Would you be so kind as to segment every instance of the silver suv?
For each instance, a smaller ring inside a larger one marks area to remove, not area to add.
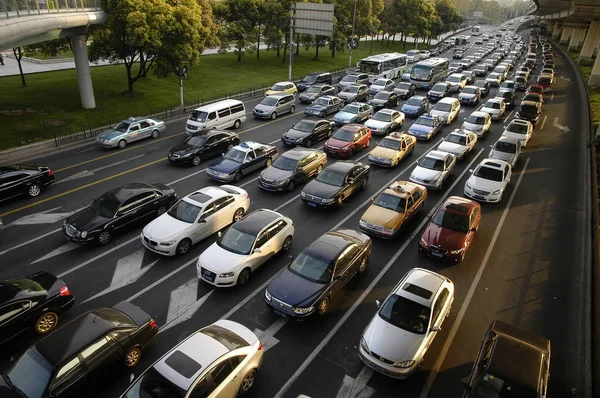
[[[344,90],[348,85],[353,84],[369,84],[369,75],[365,73],[359,73],[357,74],[349,74],[343,77],[338,84],[338,91]]]
[[[253,108],[253,115],[258,118],[265,118],[276,119],[278,115],[295,112],[295,96],[292,94],[285,94],[274,94],[266,97],[258,104]]]

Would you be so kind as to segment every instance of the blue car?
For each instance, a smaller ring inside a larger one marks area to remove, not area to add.
[[[401,110],[407,117],[416,118],[420,116],[428,111],[429,102],[427,98],[423,96],[414,96],[410,98],[402,105]]]
[[[323,118],[327,117],[329,114],[334,113],[339,111],[343,105],[343,102],[339,97],[326,95],[318,98],[312,102],[312,104],[308,106],[304,109],[304,114],[308,116],[315,116]]]
[[[420,140],[428,140],[440,131],[444,121],[441,117],[426,114],[420,116],[413,124],[408,130],[408,134],[412,135],[416,138]]]
[[[208,166],[207,171],[207,175],[212,179],[222,182],[240,181],[242,176],[262,168],[269,167],[279,154],[275,146],[250,141],[248,141],[233,147],[219,159]]]

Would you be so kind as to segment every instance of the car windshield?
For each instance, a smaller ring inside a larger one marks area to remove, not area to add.
[[[452,62],[450,65],[450,67],[455,67],[453,68],[459,67],[461,66],[460,62]]]
[[[430,309],[423,305],[398,295],[394,294],[384,303],[378,314],[382,319],[395,326],[412,333],[417,334],[425,334],[429,325],[430,313]]]
[[[386,85],[388,81],[384,79],[378,79],[372,83],[372,85],[379,86],[384,86]]]
[[[38,352],[33,349],[29,349],[17,360],[10,370],[7,371],[5,375],[10,383],[16,387],[24,396],[31,398],[38,398],[42,397],[52,373],[52,366]]]
[[[359,112],[359,108],[358,106],[349,104],[350,105],[346,105],[342,110],[344,112],[350,113],[353,114],[358,114]]]
[[[243,163],[244,160],[246,155],[246,152],[236,149],[232,149],[226,153],[224,157],[225,159],[234,161],[238,163]]]
[[[447,78],[446,81],[452,83],[459,83],[461,80],[461,78],[457,76],[451,76]]]
[[[400,213],[404,213],[406,208],[406,199],[398,196],[385,193],[383,193],[375,200],[374,205],[395,211]]]
[[[298,160],[296,159],[292,159],[286,156],[280,156],[273,162],[272,167],[282,170],[287,171],[295,171],[298,164]]]
[[[292,262],[289,267],[290,271],[310,281],[322,284],[325,284],[330,282],[333,275],[334,266],[334,262],[316,254],[308,250],[303,250]]]
[[[537,114],[538,110],[538,108],[537,107],[533,105],[528,105],[525,104],[521,105],[519,112],[523,114]]]
[[[545,85],[549,85],[551,82],[552,81],[548,78],[538,78],[537,82],[540,84]]]
[[[245,255],[249,254],[252,247],[256,238],[255,236],[244,232],[239,231],[232,226],[217,240],[217,244],[222,248],[237,254]]]
[[[467,94],[475,94],[477,93],[478,89],[474,87],[465,87],[462,91],[462,93]]]
[[[444,141],[461,145],[466,145],[466,137],[458,134],[449,134],[444,140]]]
[[[431,66],[426,65],[422,65],[416,64],[412,69],[411,73],[410,74],[410,78],[417,81],[427,81],[432,78],[431,77]]]
[[[187,392],[168,379],[153,367],[150,367],[142,376],[135,381],[124,395],[125,398],[183,398]]]
[[[391,120],[392,115],[391,113],[383,112],[377,112],[372,118],[373,120],[385,122],[390,122]]]
[[[541,97],[537,94],[536,94],[530,93],[532,94],[527,94],[527,95],[523,97],[522,101],[528,101],[541,102]]]
[[[499,74],[495,73],[491,73],[488,77],[489,79],[494,80],[498,80],[500,76]]]
[[[293,129],[304,132],[312,132],[315,125],[315,123],[311,121],[301,120],[301,121],[295,124],[293,128]]]
[[[184,142],[192,146],[199,147],[203,146],[207,139],[207,135],[195,135],[193,136],[189,136]]]
[[[410,88],[410,83],[400,83],[395,87],[398,89],[403,90],[407,90],[407,92]]]
[[[194,110],[191,114],[190,116],[190,120],[197,121],[203,123],[206,121],[208,114],[207,112]]]
[[[345,92],[352,93],[357,93],[360,86],[354,85],[350,85],[344,89]]]
[[[443,210],[439,210],[432,219],[433,223],[443,228],[465,233],[468,232],[469,226],[469,218],[467,215]]]
[[[485,123],[485,117],[483,116],[469,115],[466,120],[466,122],[473,124],[482,125]]]
[[[434,110],[436,110],[445,112],[449,112],[450,111],[452,106],[448,103],[439,102],[435,105]]]
[[[101,217],[108,218],[112,218],[118,210],[120,203],[115,199],[111,195],[105,194],[96,199],[90,206],[89,209],[95,214]]]
[[[424,126],[431,127],[434,125],[434,119],[430,117],[419,117],[414,124],[416,125],[420,125]]]
[[[431,157],[427,156],[426,156],[422,158],[422,159],[418,161],[418,165],[423,168],[430,169],[436,171],[443,171],[444,169],[444,160]]]
[[[480,166],[472,173],[477,177],[497,182],[501,182],[503,178],[503,171],[495,168],[484,166]]]
[[[322,87],[320,86],[311,86],[305,91],[308,93],[318,93],[320,92]]]
[[[500,86],[500,88],[507,88],[511,89],[514,88],[514,82],[503,82]]]
[[[282,84],[274,84],[271,88],[271,90],[276,91],[281,91],[285,90],[286,85]]]
[[[338,129],[332,137],[333,138],[342,141],[348,142],[352,142],[354,138],[354,131],[350,131],[343,128],[339,129]]]
[[[346,75],[341,81],[341,82],[345,82],[350,83],[355,82],[357,80],[357,76],[351,75]]]
[[[279,99],[275,97],[271,97],[267,96],[262,100],[260,104],[262,105],[269,106],[275,106],[278,100]]]
[[[302,82],[307,83],[313,82],[316,81],[317,77],[317,75],[306,75],[302,80]]]
[[[329,103],[327,99],[321,98],[319,98],[314,101],[313,102],[314,105],[318,105],[327,106]]]
[[[447,85],[445,84],[438,84],[440,83],[436,84],[432,87],[431,91],[438,92],[445,92],[447,89]]]
[[[378,144],[378,146],[395,150],[400,150],[401,146],[401,142],[397,140],[385,138]]]
[[[194,223],[203,207],[197,206],[182,199],[177,202],[174,206],[170,208],[167,214],[172,217],[180,221],[187,223]]]
[[[475,84],[477,86],[483,88],[486,86],[486,82],[483,80],[478,80],[480,81],[476,81]]]
[[[521,123],[516,123],[512,122],[507,128],[508,131],[516,133],[526,134],[528,131],[528,125]]]
[[[317,176],[316,180],[325,184],[336,186],[343,186],[345,178],[345,174],[331,170],[325,169]]]
[[[497,101],[488,101],[485,105],[484,107],[487,108],[496,109],[500,109],[501,107],[501,103]]]
[[[500,141],[496,142],[493,148],[495,150],[506,153],[515,154],[517,150],[516,144],[514,143],[503,141]]]
[[[411,97],[405,104],[407,105],[420,107],[422,104],[422,100],[418,98]]]
[[[126,132],[128,129],[130,125],[130,123],[126,122],[121,122],[117,124],[114,129],[115,130],[123,132]]]
[[[379,91],[374,97],[374,99],[385,100],[389,99],[390,93],[388,92]]]

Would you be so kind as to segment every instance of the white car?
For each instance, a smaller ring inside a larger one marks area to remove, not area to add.
[[[498,73],[494,72],[492,72],[484,79],[489,82],[492,87],[497,87],[501,84],[502,80],[502,75]]]
[[[464,121],[461,128],[463,130],[475,133],[479,137],[484,136],[489,130],[491,126],[491,118],[489,114],[484,112],[476,111],[470,114]]]
[[[188,252],[191,246],[242,218],[250,206],[250,197],[246,191],[238,187],[227,185],[223,185],[219,187],[213,186],[203,188],[182,198],[166,212],[145,226],[141,234],[142,244],[148,249],[156,253],[167,256],[182,255]]]
[[[506,110],[506,104],[502,99],[498,98],[494,98],[487,101],[480,110],[482,112],[488,113],[492,120],[499,120],[504,114]]]
[[[476,143],[478,138],[475,133],[470,132],[459,129],[455,129],[443,139],[437,149],[439,151],[450,153],[455,156],[458,160],[463,159],[465,155],[473,149]]]
[[[462,90],[467,84],[467,77],[464,75],[460,73],[453,73],[447,77],[445,81],[451,84],[453,93],[454,92],[458,92]]]
[[[377,302],[379,309],[362,333],[359,346],[359,356],[364,363],[375,370],[390,377],[400,379],[407,378],[417,372],[428,349],[439,332],[444,321],[449,315],[454,298],[454,284],[450,279],[432,271],[420,268],[413,268],[398,283],[382,304]]]
[[[507,162],[514,168],[519,158],[521,151],[521,144],[520,140],[511,137],[501,136],[491,147],[488,157],[489,158],[502,160]]]
[[[474,105],[479,103],[481,96],[481,89],[477,86],[470,85],[464,87],[458,95],[458,99],[461,103],[470,105]]]
[[[519,139],[522,147],[526,147],[528,142],[532,135],[533,131],[533,124],[527,120],[517,119],[513,119],[510,123],[505,129],[502,135],[503,136]]]
[[[424,60],[430,58],[430,51],[426,50],[421,50],[421,59]]]
[[[281,251],[287,251],[291,246],[294,233],[294,225],[292,220],[274,211],[266,209],[259,209],[249,214],[234,224],[224,233],[219,233],[219,238],[200,255],[197,261],[197,274],[199,279],[218,287],[231,287],[237,284],[242,285],[246,283],[254,271],[275,254]]]
[[[456,162],[456,157],[450,153],[433,150],[429,152],[417,162],[417,165],[409,177],[410,181],[426,186],[428,189],[441,190],[444,183],[453,172]]]
[[[472,174],[465,184],[464,193],[467,197],[478,201],[492,203],[497,203],[501,201],[504,192],[510,181],[512,172],[510,164],[503,160],[487,158],[481,161],[475,170],[470,170]]]
[[[384,78],[382,78],[375,80],[369,87],[369,94],[374,95],[381,91],[393,91],[394,89],[395,84],[393,80]]]
[[[460,102],[457,98],[449,97],[445,97],[438,101],[430,112],[431,115],[435,116],[439,116],[447,125],[451,124],[458,115],[460,111],[461,107]]]
[[[381,109],[363,124],[372,130],[372,134],[379,135],[386,135],[392,132],[396,129],[402,127],[405,120],[405,113],[396,110],[386,109]]]
[[[192,397],[233,398],[247,393],[253,385],[263,360],[264,346],[254,333],[243,325],[229,320],[219,320],[214,323],[194,332],[156,361],[135,380],[121,398],[172,397]]]

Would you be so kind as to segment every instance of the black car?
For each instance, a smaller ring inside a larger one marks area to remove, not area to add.
[[[489,82],[484,80],[477,80],[472,84],[475,86],[479,87],[481,90],[481,96],[486,98],[489,94],[491,86]]]
[[[5,200],[23,195],[31,197],[37,197],[45,187],[54,182],[54,175],[50,168],[40,165],[26,165],[13,164],[9,165],[4,165],[0,166],[0,202]]]
[[[302,92],[306,90],[310,87],[315,84],[323,84],[332,85],[332,75],[328,72],[314,72],[305,76],[301,81],[297,83],[297,87],[300,92]]]
[[[314,84],[305,91],[300,94],[299,97],[300,102],[305,103],[311,103],[318,98],[322,96],[329,95],[336,95],[336,88],[330,85],[320,84]]]
[[[542,112],[541,103],[533,101],[522,101],[516,115],[517,118],[527,120],[534,124],[536,124],[539,120],[539,118]]]
[[[186,138],[184,142],[170,149],[168,155],[169,161],[175,164],[189,164],[197,167],[203,160],[216,157],[226,152],[232,147],[239,144],[240,140],[238,135],[232,132],[216,130],[204,130],[194,133]]]
[[[546,398],[549,376],[551,353],[551,343],[548,339],[498,320],[494,320],[489,327],[484,338],[470,375],[462,380],[465,390],[464,398],[488,397],[491,390],[495,396],[528,397]]]
[[[308,118],[302,120],[297,123],[281,137],[281,141],[287,146],[300,146],[311,147],[316,142],[331,137],[335,124],[334,122],[324,119],[318,119]]]
[[[42,339],[28,349],[13,363],[0,380],[0,396],[4,398],[18,397],[43,398],[73,396],[84,396],[80,390],[87,380],[95,377],[119,361],[128,368],[138,364],[141,357],[141,352],[152,340],[158,332],[156,323],[148,314],[125,300],[110,308],[98,308],[85,313]]]
[[[452,86],[450,83],[442,82],[438,82],[428,91],[427,96],[430,102],[436,102],[445,97],[452,96]]]
[[[127,184],[121,187],[110,190],[99,197],[89,206],[68,217],[63,225],[63,233],[66,239],[74,243],[83,244],[94,242],[104,245],[110,242],[115,234],[130,228],[132,224],[154,218],[166,212],[177,200],[177,196],[173,189],[163,183],[141,183],[137,182]]]
[[[329,207],[333,205],[341,205],[343,201],[355,192],[366,187],[368,182],[370,167],[359,162],[349,161],[338,161],[323,170],[316,178],[308,183],[304,188],[301,194],[301,199],[311,207]]]
[[[394,90],[399,96],[401,99],[405,100],[411,97],[415,94],[416,90],[416,87],[414,83],[406,82],[399,82],[396,86]]]
[[[397,106],[399,101],[399,97],[397,93],[388,91],[379,91],[372,99],[368,101],[368,104],[372,106],[375,111],[385,108],[391,108]]]
[[[69,309],[74,304],[74,297],[64,282],[53,275],[46,272],[38,272],[23,278],[7,280],[0,283],[0,345],[28,330],[33,328],[38,334],[43,335],[52,331],[58,324],[58,316]]]
[[[513,109],[515,106],[515,101],[517,97],[515,93],[512,91],[504,91],[499,93],[495,96],[498,98],[503,98],[506,105],[507,109]]]
[[[292,191],[297,184],[309,179],[321,172],[327,163],[327,155],[323,152],[318,150],[299,148],[295,148],[284,153],[275,160],[271,166],[262,171],[258,179],[259,187],[269,191]]]
[[[313,314],[325,315],[333,302],[343,297],[342,292],[345,285],[358,273],[362,273],[366,270],[369,256],[372,250],[372,242],[368,236],[358,231],[347,229],[339,229],[325,233],[306,248],[285,268],[270,282],[265,292],[265,301],[278,315],[299,318],[304,318]]]

